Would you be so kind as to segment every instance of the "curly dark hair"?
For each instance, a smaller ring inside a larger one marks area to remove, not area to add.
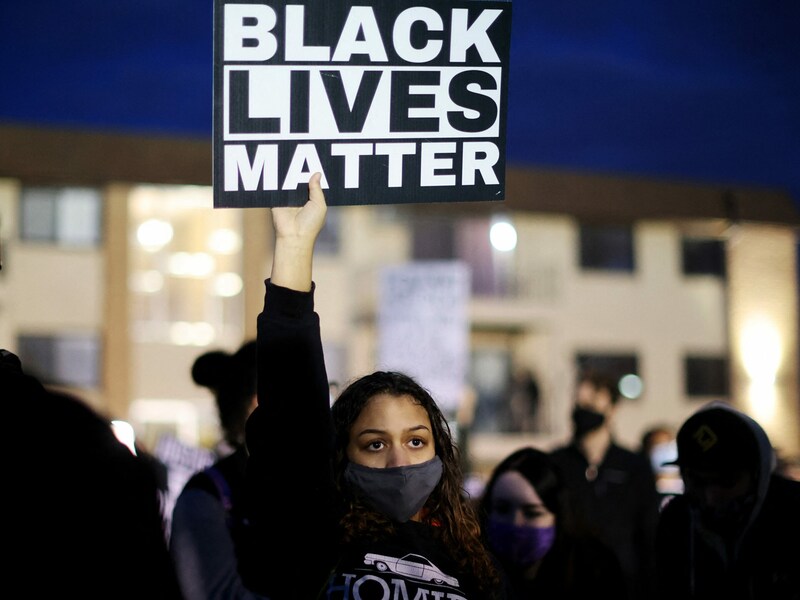
[[[334,452],[336,482],[345,500],[345,514],[341,522],[344,542],[365,537],[375,538],[392,531],[394,526],[389,519],[363,503],[345,484],[343,475],[348,462],[346,453],[351,427],[366,405],[377,395],[408,396],[425,409],[431,423],[436,452],[443,464],[442,477],[425,504],[425,522],[437,525],[436,529],[445,545],[450,548],[460,568],[465,572],[472,573],[484,592],[499,587],[500,578],[482,540],[480,524],[475,510],[463,491],[463,475],[458,446],[454,443],[451,430],[444,415],[429,392],[407,374],[389,371],[377,371],[351,382],[341,393],[332,406],[332,416],[335,433]]]

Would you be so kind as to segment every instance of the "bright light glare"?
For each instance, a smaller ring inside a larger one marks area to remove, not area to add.
[[[498,221],[491,226],[490,233],[490,241],[493,247],[497,250],[503,252],[511,251],[516,247],[517,241],[517,233],[512,224],[506,221]]]
[[[132,274],[130,281],[130,286],[131,290],[138,293],[149,294],[158,292],[163,288],[164,278],[160,272],[153,270],[147,271],[140,271]]]
[[[778,397],[776,387],[773,382],[753,380],[747,388],[748,402],[751,408],[753,417],[760,423],[765,424],[773,422],[777,413],[778,403]]]
[[[222,273],[216,276],[213,283],[214,292],[217,296],[226,297],[232,297],[237,295],[243,290],[243,282],[240,276],[237,273],[229,272],[227,273]]]
[[[214,327],[210,324],[205,322],[193,322],[179,321],[171,324],[169,333],[170,339],[174,344],[184,346],[194,345],[195,346],[205,346],[213,342],[215,335]]]
[[[129,448],[130,451],[135,455],[137,454],[135,446],[135,433],[131,424],[122,420],[112,420],[111,422],[112,430],[119,441]]]
[[[634,374],[627,374],[619,379],[618,386],[621,394],[625,397],[631,399],[639,398],[643,390],[643,383],[640,377]]]
[[[781,338],[777,329],[771,321],[763,317],[756,317],[747,323],[743,328],[740,343],[741,352],[745,369],[753,382],[762,383],[774,383],[781,360]]]
[[[209,238],[208,243],[209,249],[213,252],[226,255],[233,254],[241,248],[241,239],[238,233],[231,229],[224,228],[213,231]]]
[[[201,252],[194,253],[184,252],[178,252],[170,255],[168,267],[170,273],[175,276],[201,278],[206,277],[213,272],[215,265],[215,259],[209,254]]]
[[[137,228],[137,239],[140,245],[147,251],[154,252],[159,250],[172,240],[173,234],[173,228],[169,222],[162,220],[153,218],[145,221]]]

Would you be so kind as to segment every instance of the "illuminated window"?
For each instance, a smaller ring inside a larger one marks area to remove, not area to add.
[[[132,299],[133,334],[136,341],[199,346],[237,344],[243,334],[243,314],[244,310],[242,264],[242,223],[243,211],[213,208],[212,188],[196,186],[140,186],[131,191],[129,207],[130,278],[128,283]]]

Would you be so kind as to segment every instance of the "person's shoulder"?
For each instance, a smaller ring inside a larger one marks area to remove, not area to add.
[[[662,524],[666,524],[689,518],[690,514],[690,508],[688,500],[683,494],[676,494],[666,499],[661,507],[659,518]]]
[[[645,457],[640,453],[635,451],[630,448],[623,445],[619,442],[615,440],[610,443],[609,448],[609,452],[613,452],[621,456],[631,459],[642,459]]]
[[[571,443],[563,443],[553,447],[549,452],[550,457],[557,460],[559,460],[576,453],[577,451],[576,447]]]
[[[612,442],[607,453],[607,457],[613,457],[616,461],[623,462],[631,468],[651,472],[652,468],[648,458],[642,454],[615,442]]]
[[[800,481],[795,480],[778,474],[773,474],[770,480],[768,491],[768,498],[774,498],[779,502],[793,506],[795,510],[800,506]]]
[[[220,500],[220,494],[219,489],[208,469],[215,468],[216,464],[208,467],[193,474],[186,483],[182,491],[182,495],[198,491],[207,493]]]

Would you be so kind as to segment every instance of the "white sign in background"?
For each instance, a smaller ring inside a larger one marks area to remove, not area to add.
[[[379,349],[378,368],[385,370],[400,371],[412,376],[424,387],[429,390],[445,414],[452,415],[457,409],[466,390],[469,358],[469,332],[468,307],[471,280],[468,265],[459,261],[425,261],[383,268],[380,277],[378,327]]]

